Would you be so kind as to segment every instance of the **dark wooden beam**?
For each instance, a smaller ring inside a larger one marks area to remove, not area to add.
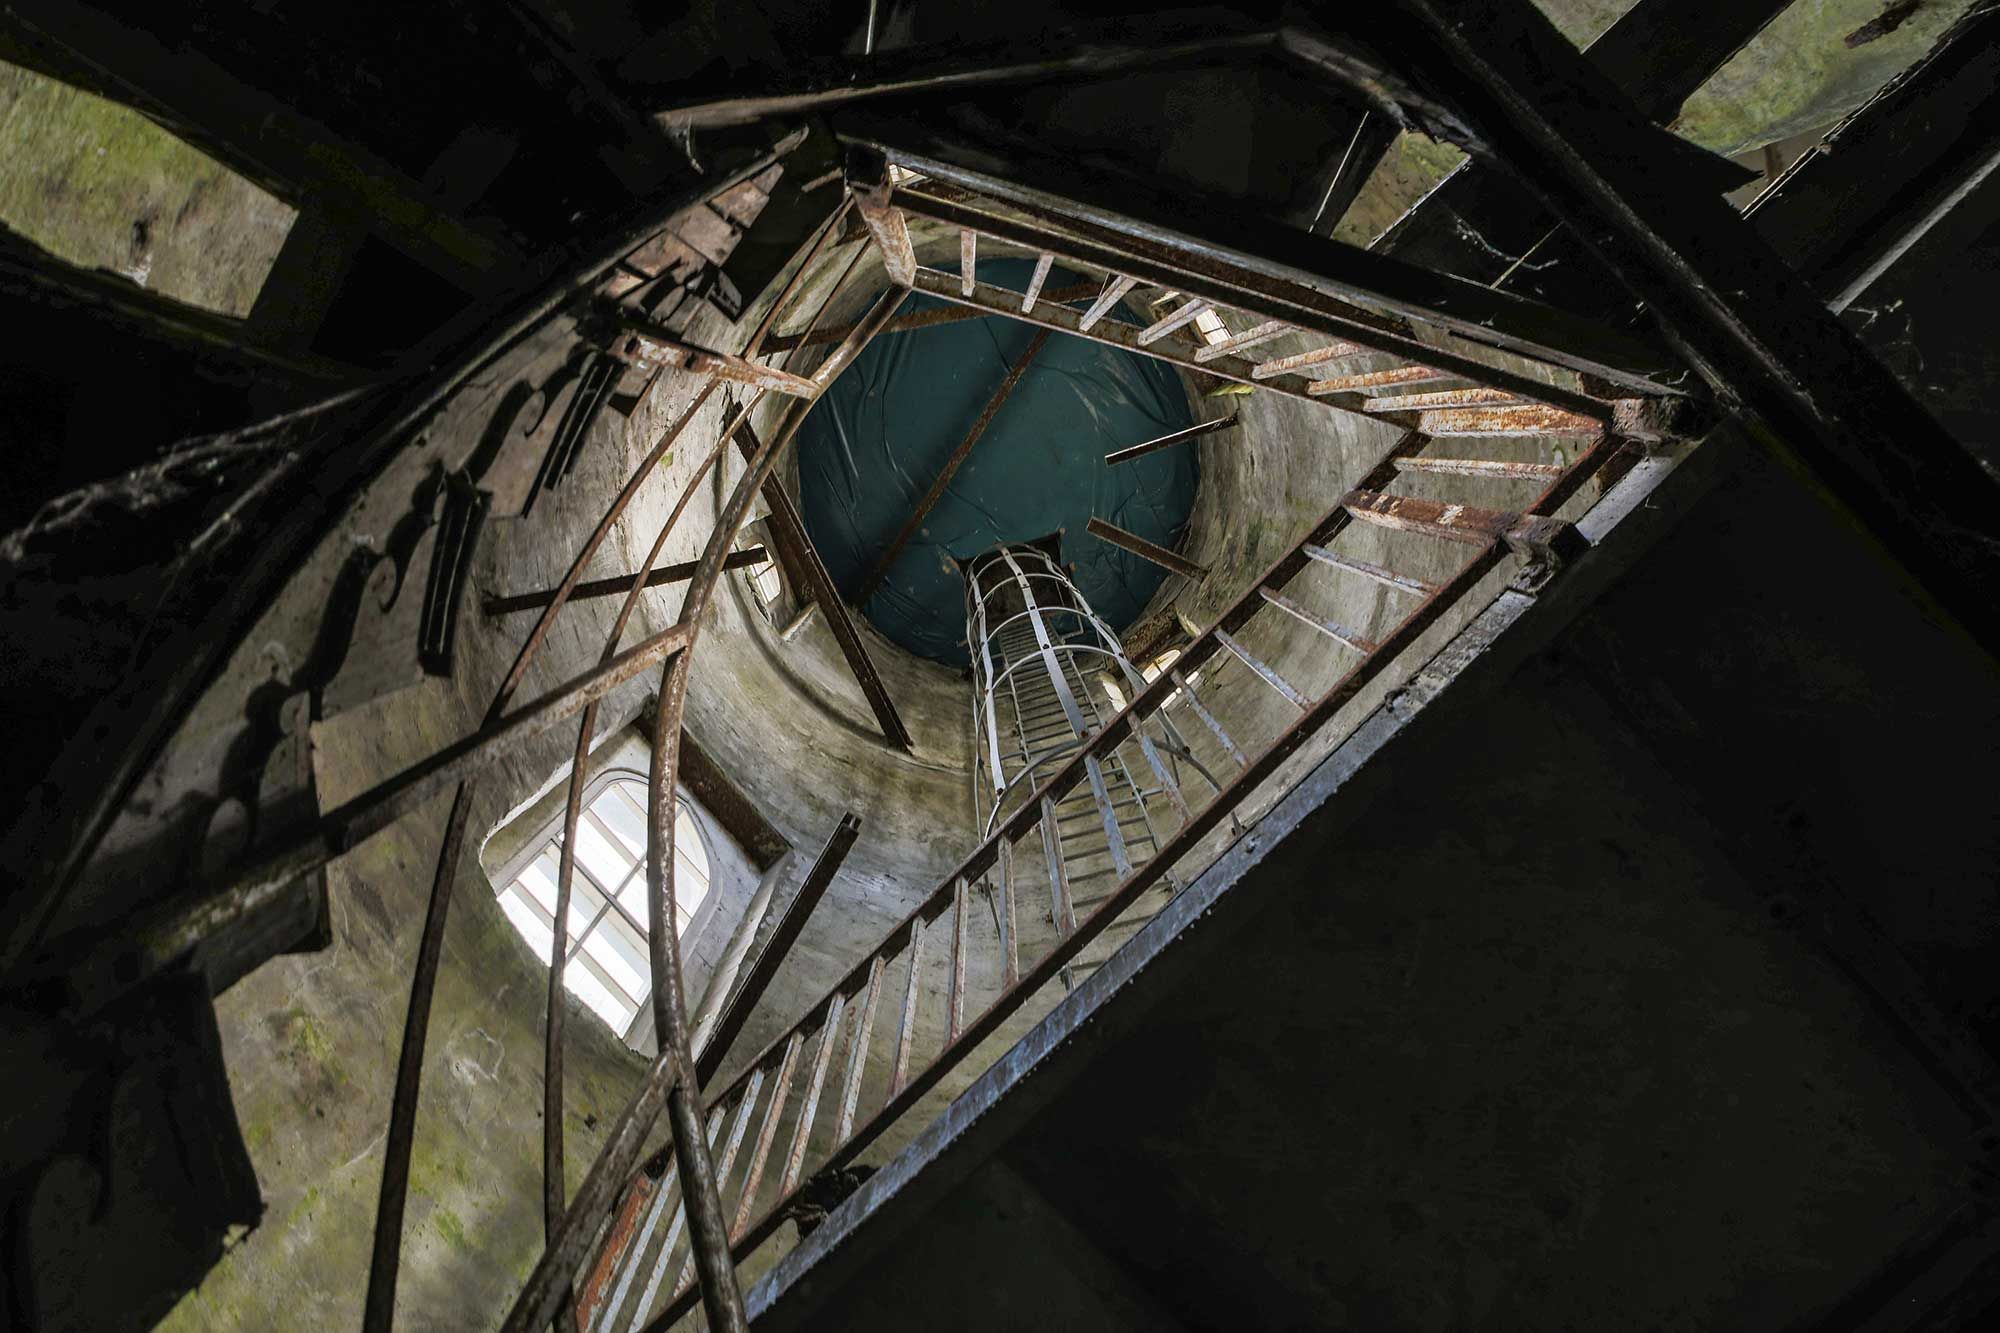
[[[1188,560],[1177,553],[1107,522],[1093,515],[1087,522],[1087,530],[1090,534],[1173,573],[1193,579],[1204,578],[1208,572],[1207,567]]]
[[[893,97],[1101,77],[1126,71],[1210,65],[1251,57],[1274,45],[1275,32],[1250,26],[1221,31],[1212,18],[1155,20],[1146,24],[1145,40],[1134,40],[1135,25],[1126,22],[1038,32],[1031,41],[921,45],[861,56],[848,55],[791,62],[784,66],[718,67],[676,83],[672,102],[659,109],[660,118],[668,125],[698,127],[742,124],[768,117],[822,114],[843,106]]]
[[[744,850],[760,872],[767,871],[792,848],[790,842],[772,826],[761,810],[684,726],[680,734],[676,779]],[[656,694],[649,697],[633,723],[650,744],[657,721],[659,700]]]
[[[1104,461],[1108,464],[1120,464],[1171,447],[1178,444],[1229,428],[1237,424],[1237,415],[1197,424],[1182,430],[1107,454]]]
[[[725,1004],[709,1040],[696,1061],[696,1083],[704,1087],[715,1077],[740,1033],[790,953],[808,919],[824,895],[861,830],[859,817],[849,810],[841,818],[744,979]]]
[[[1724,200],[1679,192],[1630,146],[1639,111],[1525,0],[1492,0],[1477,8],[1408,0],[1386,21],[1456,70],[1458,100],[1495,148],[1537,185],[1552,213],[1577,232],[1686,345],[1716,383],[1769,425],[1772,443],[1815,478],[1908,569],[1930,597],[1990,649],[2000,648],[2000,546],[1991,539],[1993,515],[2000,510],[2000,484],[1949,436]]]
[[[1709,0],[1639,0],[1586,48],[1590,62],[1623,91],[1648,119],[1665,125],[1676,117],[1685,101],[1789,6],[1792,0],[1739,0],[1719,5]]]
[[[486,597],[482,609],[486,615],[499,615],[543,607],[554,600],[555,589],[547,589],[521,594]],[[629,591],[638,575],[627,575],[578,583],[566,599],[566,604],[594,598],[608,597]],[[683,581],[691,577],[699,561],[688,561],[658,567],[644,576],[644,587],[653,588]],[[766,549],[760,545],[727,554],[723,565],[725,569],[745,568],[764,562],[769,557]]]
[[[922,190],[898,189],[895,199],[907,211],[995,236],[1015,232],[1017,240],[1118,273],[1384,350],[1403,352],[1420,361],[1429,347],[1407,336],[1405,320],[1421,322],[1489,346],[1597,377],[1632,392],[1666,392],[1686,370],[1675,353],[1648,336],[1410,266],[1402,261],[1322,238],[1214,198],[1167,195],[1148,182],[1050,157],[1021,145],[974,146],[917,121],[862,120],[858,114],[839,128],[877,143],[904,166],[995,199],[1031,216],[1029,224],[1011,226],[988,209],[939,199]],[[1004,178],[984,168],[1004,150],[1009,167]],[[1086,259],[1079,242],[1102,260]]]
[[[780,479],[774,475],[765,482],[761,492],[771,513],[769,526],[773,542],[781,549],[789,547],[798,566],[806,572],[807,590],[818,607],[855,676],[885,737],[907,753],[914,745],[868,653],[850,614],[810,538],[794,501]],[[738,419],[733,435],[746,460],[757,453],[759,445],[746,415]]]
[[[295,348],[269,336],[260,326],[172,299],[104,271],[74,265],[0,225],[0,289],[21,295],[40,304],[89,313],[90,317],[131,330],[147,338],[219,364],[229,363],[322,386],[352,384],[371,378],[366,371]]]
[[[1008,371],[963,438],[946,459],[930,487],[855,592],[857,604],[864,604],[884,579],[924,520],[942,497],[948,485],[992,423],[1050,337],[1050,331],[1043,329],[1038,331]]]

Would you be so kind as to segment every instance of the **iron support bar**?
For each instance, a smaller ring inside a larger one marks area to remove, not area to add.
[[[903,214],[893,203],[893,188],[886,160],[878,153],[857,147],[850,151],[847,169],[849,188],[857,209],[881,256],[884,267],[892,283],[904,287],[909,286],[917,265]]]
[[[955,323],[985,317],[986,311],[955,306],[897,314],[884,325],[882,332],[891,333]],[[773,352],[838,342],[853,329],[852,323],[790,335],[777,335],[767,340],[766,350]],[[1038,293],[1038,300],[1066,303],[1094,296],[1101,289],[1101,283],[1092,282],[1061,287]]]
[[[534,592],[487,598],[481,607],[486,615],[495,616],[546,606],[554,601],[556,589],[545,589]],[[607,579],[587,581],[577,584],[567,599],[570,603],[621,594],[629,591],[640,575],[625,575]],[[687,561],[659,567],[644,575],[643,586],[648,589],[685,581],[693,574],[697,562]],[[763,546],[754,546],[729,553],[724,563],[724,569],[752,567],[767,560],[770,556]]]
[[[859,817],[851,811],[842,816],[747,974],[728,1000],[696,1064],[696,1082],[705,1087],[721,1067],[731,1046],[782,966],[811,915],[835,877],[861,831]]]
[[[1105,464],[1120,464],[1171,447],[1178,444],[1232,427],[1237,423],[1237,415],[1233,414],[1227,417],[1204,422],[1164,436],[1105,455]]]
[[[1138,327],[1111,320],[1101,320],[1087,332],[1079,329],[1081,314],[1068,306],[1039,301],[1031,311],[1022,311],[1019,292],[978,281],[971,297],[961,295],[957,277],[926,268],[918,268],[912,290],[975,309],[980,313],[1015,319],[1157,359],[1193,373],[1204,374],[1311,402],[1317,402],[1361,415],[1366,399],[1363,394],[1315,396],[1287,385],[1260,383],[1252,378],[1253,363],[1237,356],[1221,356],[1202,363],[1193,352],[1167,339],[1143,346],[1137,342]]]
[[[1295,326],[1440,365],[1421,353],[1439,349],[1407,339],[1398,319],[1422,321],[1478,343],[1588,374],[1638,393],[1679,392],[1674,381],[1685,369],[1671,351],[1625,329],[1435,274],[1374,252],[1313,236],[1267,219],[1222,208],[1218,201],[1165,198],[1144,183],[1029,156],[1007,181],[960,162],[988,159],[954,143],[925,142],[923,151],[906,145],[912,126],[869,122],[854,131],[883,147],[899,164],[1028,213],[1030,221],[1000,220],[1018,242],[1224,305],[1286,320]],[[996,214],[902,187],[895,196],[907,211],[997,237]],[[1063,243],[1047,244],[1050,229]],[[1079,243],[1102,257],[1087,257]]]
[[[949,484],[1021,381],[1030,366],[1046,344],[1050,335],[1047,329],[1038,331],[1007,372],[961,441],[945,460],[932,484],[857,589],[855,598],[857,605],[864,605],[884,579],[924,520],[942,497]],[[973,284],[968,277],[961,289],[968,295]]]
[[[902,721],[863,642],[846,605],[806,531],[804,522],[784,485],[774,474],[764,482],[763,495],[771,510],[773,540],[781,550],[789,546],[804,573],[812,600],[819,606],[886,739],[907,753],[913,748],[913,740]],[[760,447],[745,415],[735,427],[736,441],[747,459]],[[893,287],[890,293],[900,299],[905,292]]]
[[[564,719],[574,715],[653,664],[679,653],[690,640],[686,627],[677,624],[575,678],[326,813],[308,829],[247,868],[61,967],[72,1007],[87,1015],[177,959],[215,932],[265,906],[293,881],[322,867],[346,851]]]
[[[1173,573],[1192,579],[1207,577],[1208,569],[1166,548],[1109,523],[1093,515],[1087,522],[1087,530],[1090,534]]]

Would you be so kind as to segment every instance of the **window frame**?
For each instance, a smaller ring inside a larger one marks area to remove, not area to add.
[[[591,913],[586,924],[570,932],[565,957],[565,988],[626,1042],[645,1017],[651,993],[649,977],[643,994],[636,996],[584,947],[614,917],[642,952],[648,947],[649,931],[619,899],[644,872],[646,857],[641,851],[616,885],[607,888],[579,855],[574,863],[580,879],[573,885],[571,912],[576,913],[578,891],[586,890],[603,900]],[[527,938],[506,908],[509,898],[519,903],[553,939],[555,926],[552,909],[545,908],[521,879],[547,853],[559,856],[565,811],[557,810],[492,877],[496,905],[546,970],[548,953]],[[704,813],[685,791],[676,786],[675,815],[677,826],[684,815],[697,840],[699,863],[689,856],[690,868],[702,871],[702,895],[677,928],[677,939],[684,943],[704,926],[715,902],[715,853]],[[605,794],[623,783],[645,789],[648,775],[628,767],[612,767],[589,777],[582,794],[579,824],[587,819],[597,835],[623,853],[630,848],[593,807]],[[580,964],[614,1000],[631,1006],[632,1016],[620,1030],[568,984],[569,969]],[[684,899],[676,892],[676,914],[680,917]],[[676,857],[686,856],[677,835]],[[643,801],[633,801],[643,817]]]

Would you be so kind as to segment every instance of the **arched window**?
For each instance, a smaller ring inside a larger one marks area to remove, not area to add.
[[[571,894],[565,986],[623,1036],[648,1000],[651,986],[646,936],[651,926],[645,871],[647,781],[631,773],[615,773],[599,777],[587,787],[577,832],[576,871]],[[504,912],[541,959],[551,952],[563,823],[559,814],[525,854],[519,871],[498,893]],[[676,932],[683,935],[709,892],[710,866],[702,831],[690,812],[677,802],[674,827]]]

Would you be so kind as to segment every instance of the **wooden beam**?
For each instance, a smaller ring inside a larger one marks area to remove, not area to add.
[[[1108,464],[1120,464],[1171,447],[1178,444],[1229,428],[1237,424],[1237,415],[1197,424],[1179,431],[1107,454],[1104,461]]]
[[[1029,40],[976,43],[957,41],[907,47],[879,53],[788,61],[782,66],[727,68],[675,81],[673,103],[660,109],[659,116],[667,125],[699,127],[745,124],[765,118],[820,115],[841,106],[892,97],[1101,76],[1125,70],[1201,66],[1252,57],[1274,44],[1274,32],[1253,27],[1220,31],[1211,17],[1183,21],[1163,16],[1147,22],[1147,41],[1133,41],[1134,25],[1126,21],[1038,32]]]
[[[488,596],[482,608],[486,615],[499,615],[546,606],[554,600],[555,589],[546,589],[533,592],[504,596]],[[628,592],[638,575],[628,575],[611,578],[581,582],[569,594],[565,604]],[[662,566],[645,575],[644,586],[651,588],[683,581],[691,577],[699,561],[689,561]],[[764,546],[755,546],[727,554],[724,569],[744,568],[764,562],[769,557]]]
[[[1837,126],[1819,151],[1808,151],[1745,210],[1745,219],[1805,281],[1839,310],[1934,226],[1993,170],[2000,129],[2000,12],[1989,8],[1969,14],[1924,60]]]
[[[941,498],[948,485],[992,423],[1050,337],[1050,331],[1043,329],[1037,332],[1027,347],[1010,368],[961,441],[946,459],[933,483],[857,589],[856,602],[863,606],[886,576],[922,523]]]
[[[732,1045],[790,953],[811,914],[824,895],[860,833],[860,818],[850,810],[841,818],[779,920],[762,951],[724,1007],[696,1063],[697,1085],[705,1085],[716,1076]]]
[[[913,742],[867,652],[849,612],[806,531],[802,517],[783,482],[774,475],[766,480],[761,492],[770,510],[770,529],[773,541],[781,549],[789,546],[798,565],[805,571],[808,591],[821,610],[887,740],[906,752],[913,750]],[[736,423],[733,436],[747,460],[758,452],[758,442],[745,413]]]
[[[1088,521],[1087,530],[1090,534],[1173,573],[1192,579],[1201,579],[1209,573],[1207,567],[1188,560],[1177,553],[1093,516]]]
[[[1622,290],[1604,283],[1605,272],[1572,235],[1546,240],[1559,223],[1499,165],[1468,161],[1420,201],[1378,242],[1378,248],[1431,268],[1482,283],[1496,282],[1580,309],[1604,309],[1607,297],[1623,298]],[[1792,0],[1744,0],[1718,5],[1709,0],[1640,0],[1584,51],[1590,62],[1656,122],[1670,122],[1686,99],[1789,5]],[[1533,268],[1514,263],[1533,249]]]

